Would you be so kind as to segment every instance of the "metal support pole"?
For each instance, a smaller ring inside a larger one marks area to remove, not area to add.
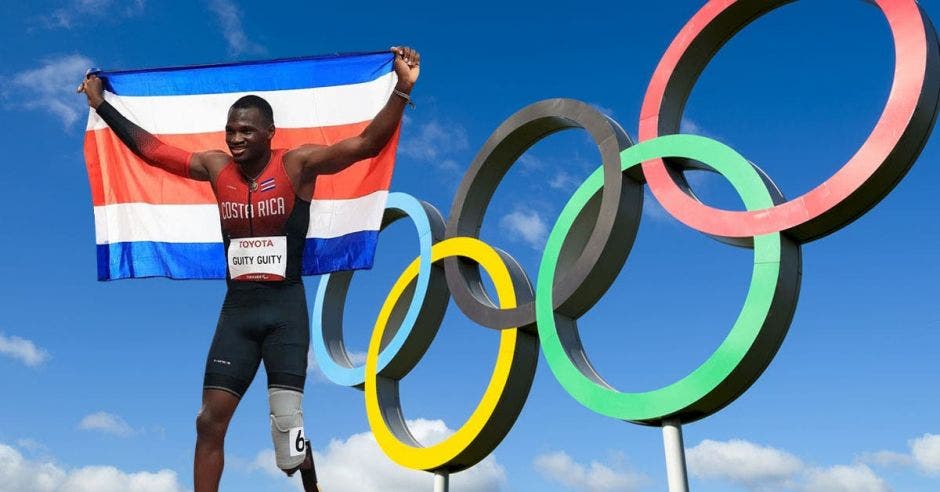
[[[669,492],[689,492],[681,425],[678,419],[671,419],[662,421],[662,427]]]
[[[449,474],[445,472],[434,472],[434,492],[449,492]]]

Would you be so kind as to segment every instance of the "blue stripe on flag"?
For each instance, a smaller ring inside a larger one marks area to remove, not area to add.
[[[149,242],[142,241],[98,245],[99,280],[109,280],[163,276],[175,279],[223,279],[226,275],[224,248],[222,243],[183,243]]]
[[[302,275],[318,275],[335,271],[372,268],[375,250],[378,239],[378,231],[361,231],[334,238],[325,239],[317,238],[310,238],[306,240],[302,270]]]
[[[392,54],[388,52],[371,53],[346,55],[335,55],[255,62],[183,67],[104,72],[98,73],[105,81],[105,89],[121,96],[163,96],[285,90],[343,85],[368,82],[392,71]]]
[[[98,280],[112,280],[161,276],[176,279],[222,279],[226,277],[223,243],[175,243],[142,241],[97,245]],[[317,275],[334,271],[371,268],[378,239],[378,231],[362,231],[335,238],[307,238],[305,243],[302,275]]]

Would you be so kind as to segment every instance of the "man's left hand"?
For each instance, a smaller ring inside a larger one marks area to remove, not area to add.
[[[420,70],[420,54],[415,50],[409,47],[393,47],[389,50],[395,54],[394,63],[394,69],[399,81],[397,89],[408,93],[418,78]]]

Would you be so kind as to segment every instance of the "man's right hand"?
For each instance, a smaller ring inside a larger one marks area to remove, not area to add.
[[[78,87],[76,91],[78,93],[85,93],[87,97],[89,106],[96,109],[104,100],[103,95],[103,84],[101,79],[94,74],[89,74]]]

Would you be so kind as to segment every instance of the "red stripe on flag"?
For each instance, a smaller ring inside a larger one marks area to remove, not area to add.
[[[215,204],[216,200],[208,183],[185,179],[148,165],[134,155],[117,137],[110,128],[86,132],[84,150],[94,206],[127,203],[176,204]],[[389,188],[398,140],[400,126],[387,146],[377,157],[358,162],[338,174],[318,176],[313,199],[345,199],[356,198]],[[329,145],[359,134],[368,125],[368,121],[354,124],[315,128],[278,128],[272,143],[273,148],[293,148],[305,144]],[[200,151],[212,149],[225,149],[224,131],[206,133],[173,135],[157,135],[163,142],[190,151]]]

